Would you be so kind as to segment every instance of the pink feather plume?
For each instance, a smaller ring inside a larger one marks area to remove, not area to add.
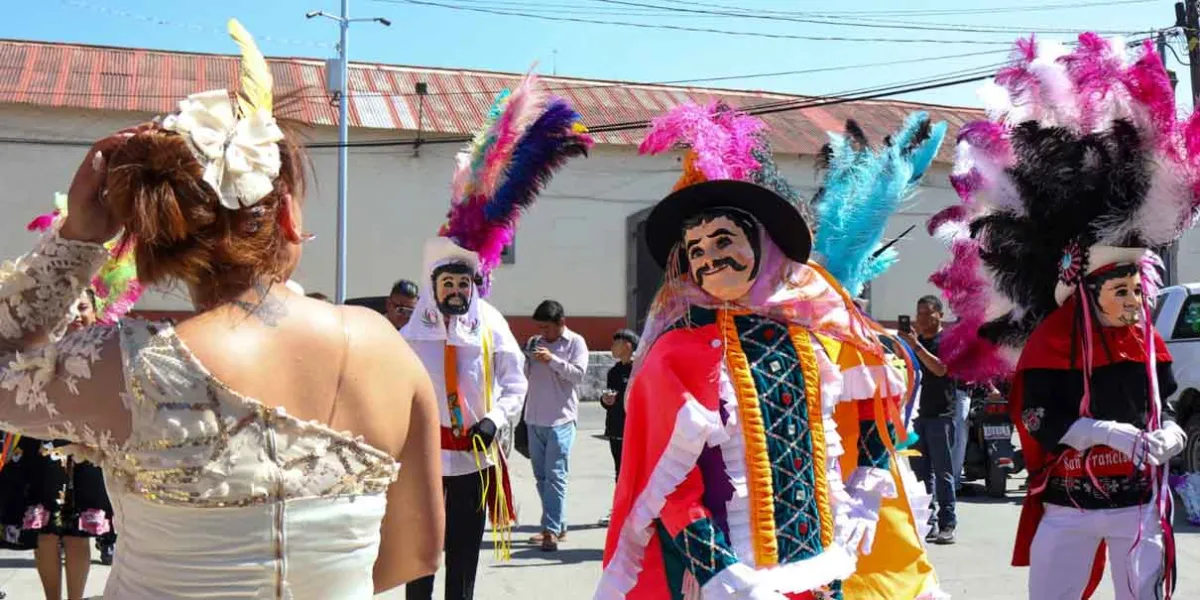
[[[681,104],[652,121],[650,131],[638,149],[643,154],[658,154],[682,146],[690,147],[696,154],[696,167],[710,180],[729,179],[748,180],[761,165],[752,155],[761,142],[759,136],[766,126],[761,119],[735,111],[723,110],[716,101],[702,106],[692,103]]]

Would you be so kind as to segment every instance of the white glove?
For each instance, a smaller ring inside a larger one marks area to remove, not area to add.
[[[744,563],[737,563],[727,567],[706,583],[699,591],[699,598],[725,598],[733,600],[787,600],[787,596],[770,586],[762,575]],[[685,589],[685,596],[693,597],[687,594]]]
[[[1060,442],[1081,451],[1097,445],[1105,445],[1119,451],[1136,463],[1147,460],[1153,465],[1158,466],[1157,459],[1148,452],[1152,444],[1145,432],[1130,424],[1106,420],[1097,420],[1089,418],[1079,418],[1069,429]]]
[[[1151,458],[1153,464],[1161,465],[1166,464],[1169,460],[1183,451],[1186,445],[1186,435],[1180,427],[1174,422],[1168,422],[1164,427],[1148,434],[1148,454]]]
[[[866,495],[860,498],[852,499],[846,508],[845,517],[845,522],[839,533],[839,542],[845,548],[857,554],[867,555],[871,552],[878,522],[881,497],[877,495]]]
[[[763,584],[759,584],[750,588],[738,596],[739,600],[789,600],[787,596]]]
[[[1144,461],[1154,466],[1161,464],[1150,451],[1151,447],[1150,440],[1147,433],[1133,425],[1114,421],[1095,421],[1097,429],[1097,443],[1105,445],[1117,450],[1131,459],[1137,465]]]

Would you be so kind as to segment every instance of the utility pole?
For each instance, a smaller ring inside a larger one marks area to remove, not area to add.
[[[1196,0],[1186,0],[1188,1],[1176,4],[1176,10],[1177,26],[1182,26],[1187,44],[1189,60],[1191,90],[1194,108],[1200,93],[1200,53],[1200,15],[1197,5]],[[1180,7],[1182,3],[1183,10],[1181,15]],[[1184,22],[1179,22],[1181,16]]]
[[[1177,284],[1179,279],[1177,262],[1178,248],[1177,242],[1155,249],[1163,260],[1163,281],[1165,286],[1171,286]],[[1158,31],[1156,38],[1157,51],[1163,66],[1167,72],[1174,90],[1178,80],[1174,72],[1167,67],[1167,43],[1165,31]],[[1177,26],[1180,19],[1178,10],[1182,7],[1177,3]]]
[[[348,51],[349,25],[354,22],[371,21],[387,26],[391,25],[390,20],[380,17],[352,19],[349,12],[349,0],[341,0],[340,16],[335,16],[323,11],[313,11],[306,13],[306,18],[323,17],[333,20],[339,24],[340,34],[337,82],[339,86],[337,93],[339,112],[339,125],[337,245],[337,265],[335,299],[336,304],[343,304],[346,298],[347,256],[347,203],[348,181],[348,119],[349,113],[348,80],[349,76]]]

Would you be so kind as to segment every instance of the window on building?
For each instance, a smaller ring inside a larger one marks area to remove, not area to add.
[[[1190,295],[1184,303],[1176,322],[1173,332],[1172,339],[1200,339],[1200,295]]]
[[[515,264],[515,234],[513,241],[502,249],[501,258],[502,264],[509,265]]]

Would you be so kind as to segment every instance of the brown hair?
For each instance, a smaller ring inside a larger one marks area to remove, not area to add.
[[[285,193],[302,199],[306,185],[303,152],[289,134],[279,144],[281,167],[272,192],[253,206],[231,211],[220,204],[217,193],[203,181],[203,168],[182,135],[153,126],[138,132],[110,156],[106,198],[115,216],[125,227],[125,242],[133,245],[139,279],[144,285],[176,280],[197,289],[207,301],[230,300],[263,276],[283,277],[287,245],[277,219]]]

